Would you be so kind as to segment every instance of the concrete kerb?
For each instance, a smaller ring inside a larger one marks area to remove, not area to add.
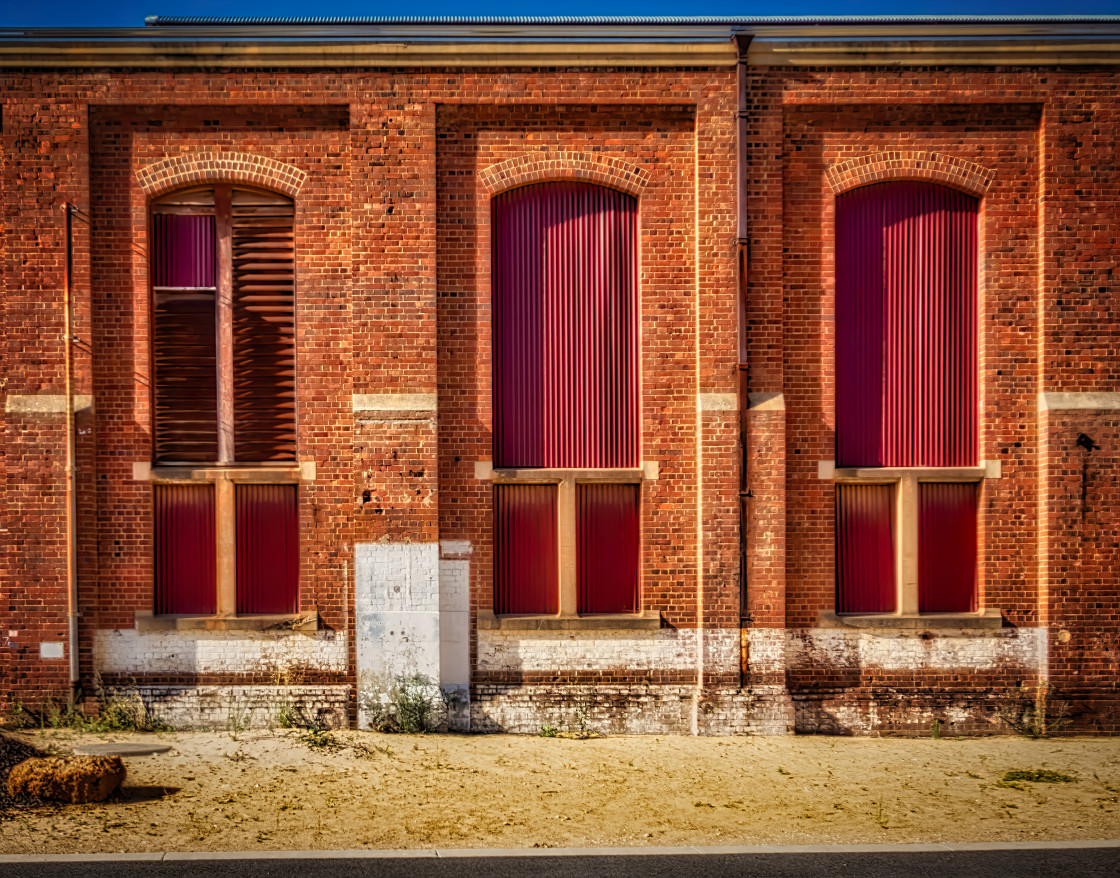
[[[30,863],[121,862],[264,860],[469,858],[497,857],[504,858],[658,856],[689,855],[713,856],[744,855],[889,853],[916,853],[982,851],[1062,850],[1098,848],[1120,848],[1120,839],[1061,841],[885,844],[821,845],[778,846],[774,845],[582,848],[358,850],[294,851],[245,851],[58,854],[0,854],[0,864]]]

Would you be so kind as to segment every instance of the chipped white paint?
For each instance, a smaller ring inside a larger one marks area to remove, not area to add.
[[[698,404],[700,411],[736,411],[738,408],[738,396],[734,393],[700,393],[698,396]]]
[[[378,394],[352,394],[352,404],[354,412],[372,411],[437,411],[437,395],[433,393],[382,393]]]
[[[1039,411],[1054,410],[1060,411],[1077,410],[1115,410],[1120,409],[1120,392],[1041,392],[1039,396]]]
[[[16,414],[50,414],[63,413],[67,412],[66,398],[65,394],[37,394],[27,395],[11,394],[6,397],[5,404],[5,412]],[[74,395],[73,400],[73,408],[75,412],[82,411],[92,408],[94,398],[90,395]]]
[[[481,696],[471,703],[472,728],[484,732],[500,731],[524,734],[539,734],[544,725],[563,731],[575,731],[583,727],[602,734],[691,734],[696,692],[695,686],[646,686],[600,685],[557,688],[543,684],[517,687],[482,687]]]
[[[420,674],[435,682],[440,679],[440,616],[439,545],[434,543],[363,543],[355,545],[355,595],[357,666],[360,702],[365,691],[383,690],[395,680],[405,675]],[[362,709],[358,719],[363,726],[369,722]]]
[[[473,547],[470,541],[464,540],[445,540],[440,542],[440,548],[442,556],[456,556],[471,555],[473,552]]]
[[[175,727],[229,728],[232,722],[251,728],[274,728],[280,721],[280,712],[285,712],[289,721],[294,710],[307,722],[315,722],[328,728],[348,728],[348,705],[350,685],[303,685],[281,686],[262,685],[184,686],[140,686],[135,688],[156,719]]]
[[[788,690],[784,685],[757,685],[750,688],[751,702],[743,711],[747,719],[746,733],[763,736],[781,736],[793,733],[795,726],[795,711],[792,699]]]
[[[440,685],[444,692],[454,696],[448,719],[449,728],[456,730],[469,731],[470,633],[469,595],[470,585],[470,560],[444,560],[439,561],[439,635]],[[465,549],[457,554],[469,554],[471,545],[464,541]]]
[[[625,670],[632,673],[650,670],[685,671],[695,670],[699,647],[696,629],[666,629],[654,631],[600,630],[515,630],[483,629],[478,631],[477,667],[481,671],[512,670],[535,671],[578,670]],[[708,630],[704,639],[705,671],[712,673],[731,672],[739,667],[739,629]]]
[[[748,395],[751,411],[785,411],[784,394],[779,393],[751,393]]]
[[[752,672],[761,674],[770,673],[784,673],[786,666],[786,633],[784,629],[752,628],[747,630],[747,655],[748,665]]]
[[[1035,628],[941,632],[926,637],[919,631],[875,630],[849,630],[815,628],[786,631],[786,668],[811,665],[841,668],[846,667],[873,668],[895,671],[991,670],[1013,668],[1036,668],[1039,654],[1045,654],[1047,630]]]
[[[99,672],[124,674],[149,672],[168,673],[232,673],[281,671],[290,668],[344,671],[348,664],[345,632],[320,631],[314,632],[230,630],[222,631],[193,630],[187,631],[138,631],[134,629],[95,630],[94,641],[94,666]]]

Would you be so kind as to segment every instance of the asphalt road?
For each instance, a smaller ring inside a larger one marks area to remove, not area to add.
[[[0,874],[6,878],[43,878],[60,875],[88,878],[183,878],[200,875],[213,878],[264,878],[274,876],[297,876],[301,878],[514,878],[537,876],[552,878],[665,878],[681,876],[784,878],[834,878],[850,875],[866,878],[885,878],[966,876],[972,878],[1034,878],[1039,875],[1066,878],[1117,878],[1120,874],[1120,846],[1000,850],[832,852],[793,853],[522,856],[439,856],[257,859],[249,855],[237,859],[137,861],[133,860],[14,862],[7,858],[0,859]]]

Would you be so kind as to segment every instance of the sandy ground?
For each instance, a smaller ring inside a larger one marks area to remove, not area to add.
[[[295,732],[176,732],[159,735],[94,735],[49,730],[21,735],[37,747],[59,749],[100,740],[157,739],[172,746],[170,754],[127,759],[129,775],[120,798],[99,804],[30,809],[0,822],[0,852],[100,852],[182,850],[524,847],[578,846],[869,843],[1116,838],[1120,835],[1120,744],[1116,739],[916,739],[623,737],[582,740],[504,736],[412,736],[336,731],[333,747],[312,747]],[[997,785],[1009,769],[1049,769],[1075,776],[1076,782]]]

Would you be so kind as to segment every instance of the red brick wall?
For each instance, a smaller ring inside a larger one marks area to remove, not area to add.
[[[834,459],[832,212],[836,184],[868,183],[874,155],[926,153],[944,169],[961,168],[956,179],[940,180],[972,192],[981,191],[981,459],[1001,461],[1002,479],[985,481],[980,499],[980,605],[1004,610],[1005,626],[1049,629],[1051,679],[1061,688],[1110,695],[1111,707],[1099,700],[1082,712],[1084,728],[1116,728],[1117,590],[1109,503],[1112,477],[1107,461],[1115,412],[1089,413],[1060,431],[1039,429],[1038,393],[1057,390],[1080,392],[1113,389],[1117,363],[1116,321],[1105,302],[1117,294],[1114,249],[1120,206],[1120,164],[1107,145],[1117,129],[1116,75],[1109,70],[835,68],[812,70],[752,70],[747,78],[750,243],[748,333],[751,391],[785,393],[785,622],[790,628],[814,627],[819,611],[834,609],[833,483],[817,478],[817,461]],[[908,679],[866,668],[844,667],[830,697],[838,704],[878,705],[881,728],[898,728],[905,693],[994,692],[1047,671],[1043,666],[995,669],[975,677],[930,667]],[[1085,532],[1073,563],[1067,523],[1082,514],[1074,500],[1082,469],[1070,463],[1070,443],[1088,423],[1104,438],[1090,468],[1099,473],[1098,523]],[[755,522],[748,537],[751,606],[767,603],[776,553],[765,524]],[[790,670],[793,694],[833,685],[823,668]],[[760,415],[750,418],[753,449],[782,441],[780,428]],[[900,161],[874,179],[939,179],[927,166]],[[752,486],[773,497],[763,462],[751,458]],[[1078,632],[1065,646],[1056,642],[1058,613]],[[992,172],[977,174],[969,162]]]
[[[641,190],[643,457],[660,463],[660,478],[643,486],[645,597],[674,626],[738,627],[738,423],[733,411],[696,412],[695,393],[736,393],[734,70],[580,70],[48,72],[0,74],[4,382],[0,395],[63,394],[63,202],[76,203],[74,392],[96,396],[95,413],[78,415],[79,559],[83,677],[92,675],[92,630],[132,626],[135,612],[151,607],[150,485],[132,480],[131,463],[149,459],[146,200],[136,172],[170,156],[210,151],[250,153],[305,172],[297,203],[300,457],[317,463],[316,481],[301,488],[302,604],[318,608],[323,626],[352,633],[352,561],[355,542],[470,540],[473,608],[490,604],[489,485],[474,479],[473,462],[490,458],[488,211],[478,174],[505,159],[576,152],[636,166],[648,175]],[[784,395],[785,412],[771,407],[748,415],[747,611],[755,628],[811,628],[833,601],[832,486],[817,478],[817,461],[833,459],[831,167],[872,152],[936,153],[949,165],[988,168],[982,204],[981,458],[1002,461],[1002,478],[985,482],[981,503],[981,602],[1006,611],[1005,626],[1048,631],[1050,677],[1078,706],[1082,728],[1116,729],[1120,627],[1115,527],[1115,410],[1038,413],[1038,392],[1113,391],[1120,366],[1115,310],[1119,185],[1117,76],[1107,69],[941,68],[752,69],[744,79],[746,207],[750,225],[746,268],[748,391]],[[39,641],[65,641],[65,417],[6,413],[3,434],[4,688],[26,698],[67,687],[66,661],[40,661]],[[906,698],[968,702],[1038,672],[1034,666],[971,674],[948,668],[905,675],[843,665],[788,672],[798,698],[882,709],[860,727],[906,728]],[[440,412],[354,418],[352,393],[438,393]],[[1086,431],[1103,447],[1089,455],[1071,443]],[[779,683],[776,665],[748,678],[751,684]]]
[[[444,238],[463,204],[449,204],[437,223],[437,194],[474,186],[474,174],[504,157],[576,148],[600,157],[613,155],[650,173],[642,205],[646,458],[661,462],[661,480],[648,486],[647,510],[663,512],[647,530],[645,570],[650,605],[664,608],[673,624],[697,625],[698,542],[696,392],[734,392],[734,339],[701,346],[699,333],[718,340],[733,328],[734,72],[725,70],[592,71],[512,70],[333,73],[314,71],[34,73],[4,74],[5,284],[5,336],[10,358],[8,393],[62,392],[60,328],[61,202],[68,193],[92,221],[88,250],[79,242],[78,310],[92,360],[79,358],[75,378],[97,401],[80,432],[80,563],[84,679],[92,677],[92,630],[133,627],[135,613],[152,608],[150,484],[132,479],[132,463],[150,459],[146,194],[137,173],[169,157],[238,151],[307,173],[296,197],[300,458],[317,463],[315,482],[301,487],[301,605],[318,609],[323,627],[352,630],[352,551],[355,542],[469,537],[485,545],[489,528],[474,506],[473,460],[488,458],[489,376],[465,376],[458,393],[440,397],[443,461],[438,460],[436,418],[422,412],[354,418],[352,393],[433,393],[455,380],[456,370],[484,351],[485,334],[460,333],[457,350],[437,346],[437,294],[484,254],[453,251]],[[17,425],[8,417],[6,516],[19,551],[6,550],[14,582],[8,619],[23,645],[13,651],[19,688],[28,695],[44,684],[65,689],[65,663],[45,664],[38,660],[38,639],[65,639],[63,478],[64,416]],[[718,514],[718,528],[706,549],[705,613],[716,625],[737,626],[734,416],[710,417],[707,446],[713,465],[705,500]],[[473,298],[441,299],[447,331],[488,320],[488,281],[481,275],[461,291]],[[488,606],[488,561],[473,565],[477,601]],[[462,305],[484,299],[478,313],[463,314]],[[462,135],[473,130],[482,138],[464,146]],[[191,682],[186,676],[162,676],[158,682]],[[697,323],[698,284],[705,327]],[[447,176],[454,162],[463,179]]]
[[[705,565],[702,594],[698,596],[698,466],[696,394],[700,380],[705,391],[735,391],[733,252],[733,147],[730,111],[730,71],[726,72],[722,104],[680,105],[454,106],[441,107],[438,119],[439,315],[440,537],[471,542],[472,609],[492,610],[492,484],[475,478],[475,462],[492,460],[489,239],[489,195],[529,177],[508,178],[482,189],[477,174],[496,165],[520,165],[521,157],[540,156],[556,167],[547,177],[609,180],[615,162],[623,159],[647,178],[639,194],[642,423],[642,459],[659,463],[659,478],[642,485],[643,533],[642,586],[644,607],[661,612],[670,627],[696,627],[699,611],[709,627],[735,628],[738,623],[736,486],[738,481],[735,412],[705,414],[703,460],[705,512]],[[710,334],[724,342],[697,349],[696,280],[709,313]],[[677,75],[677,99],[705,84],[706,77]],[[602,157],[601,170],[592,174],[579,166],[587,156]],[[580,674],[558,667],[552,679],[578,682]],[[698,128],[710,146],[703,158],[695,146]],[[616,683],[628,679],[624,666],[611,674]],[[696,211],[706,218],[697,235]]]

